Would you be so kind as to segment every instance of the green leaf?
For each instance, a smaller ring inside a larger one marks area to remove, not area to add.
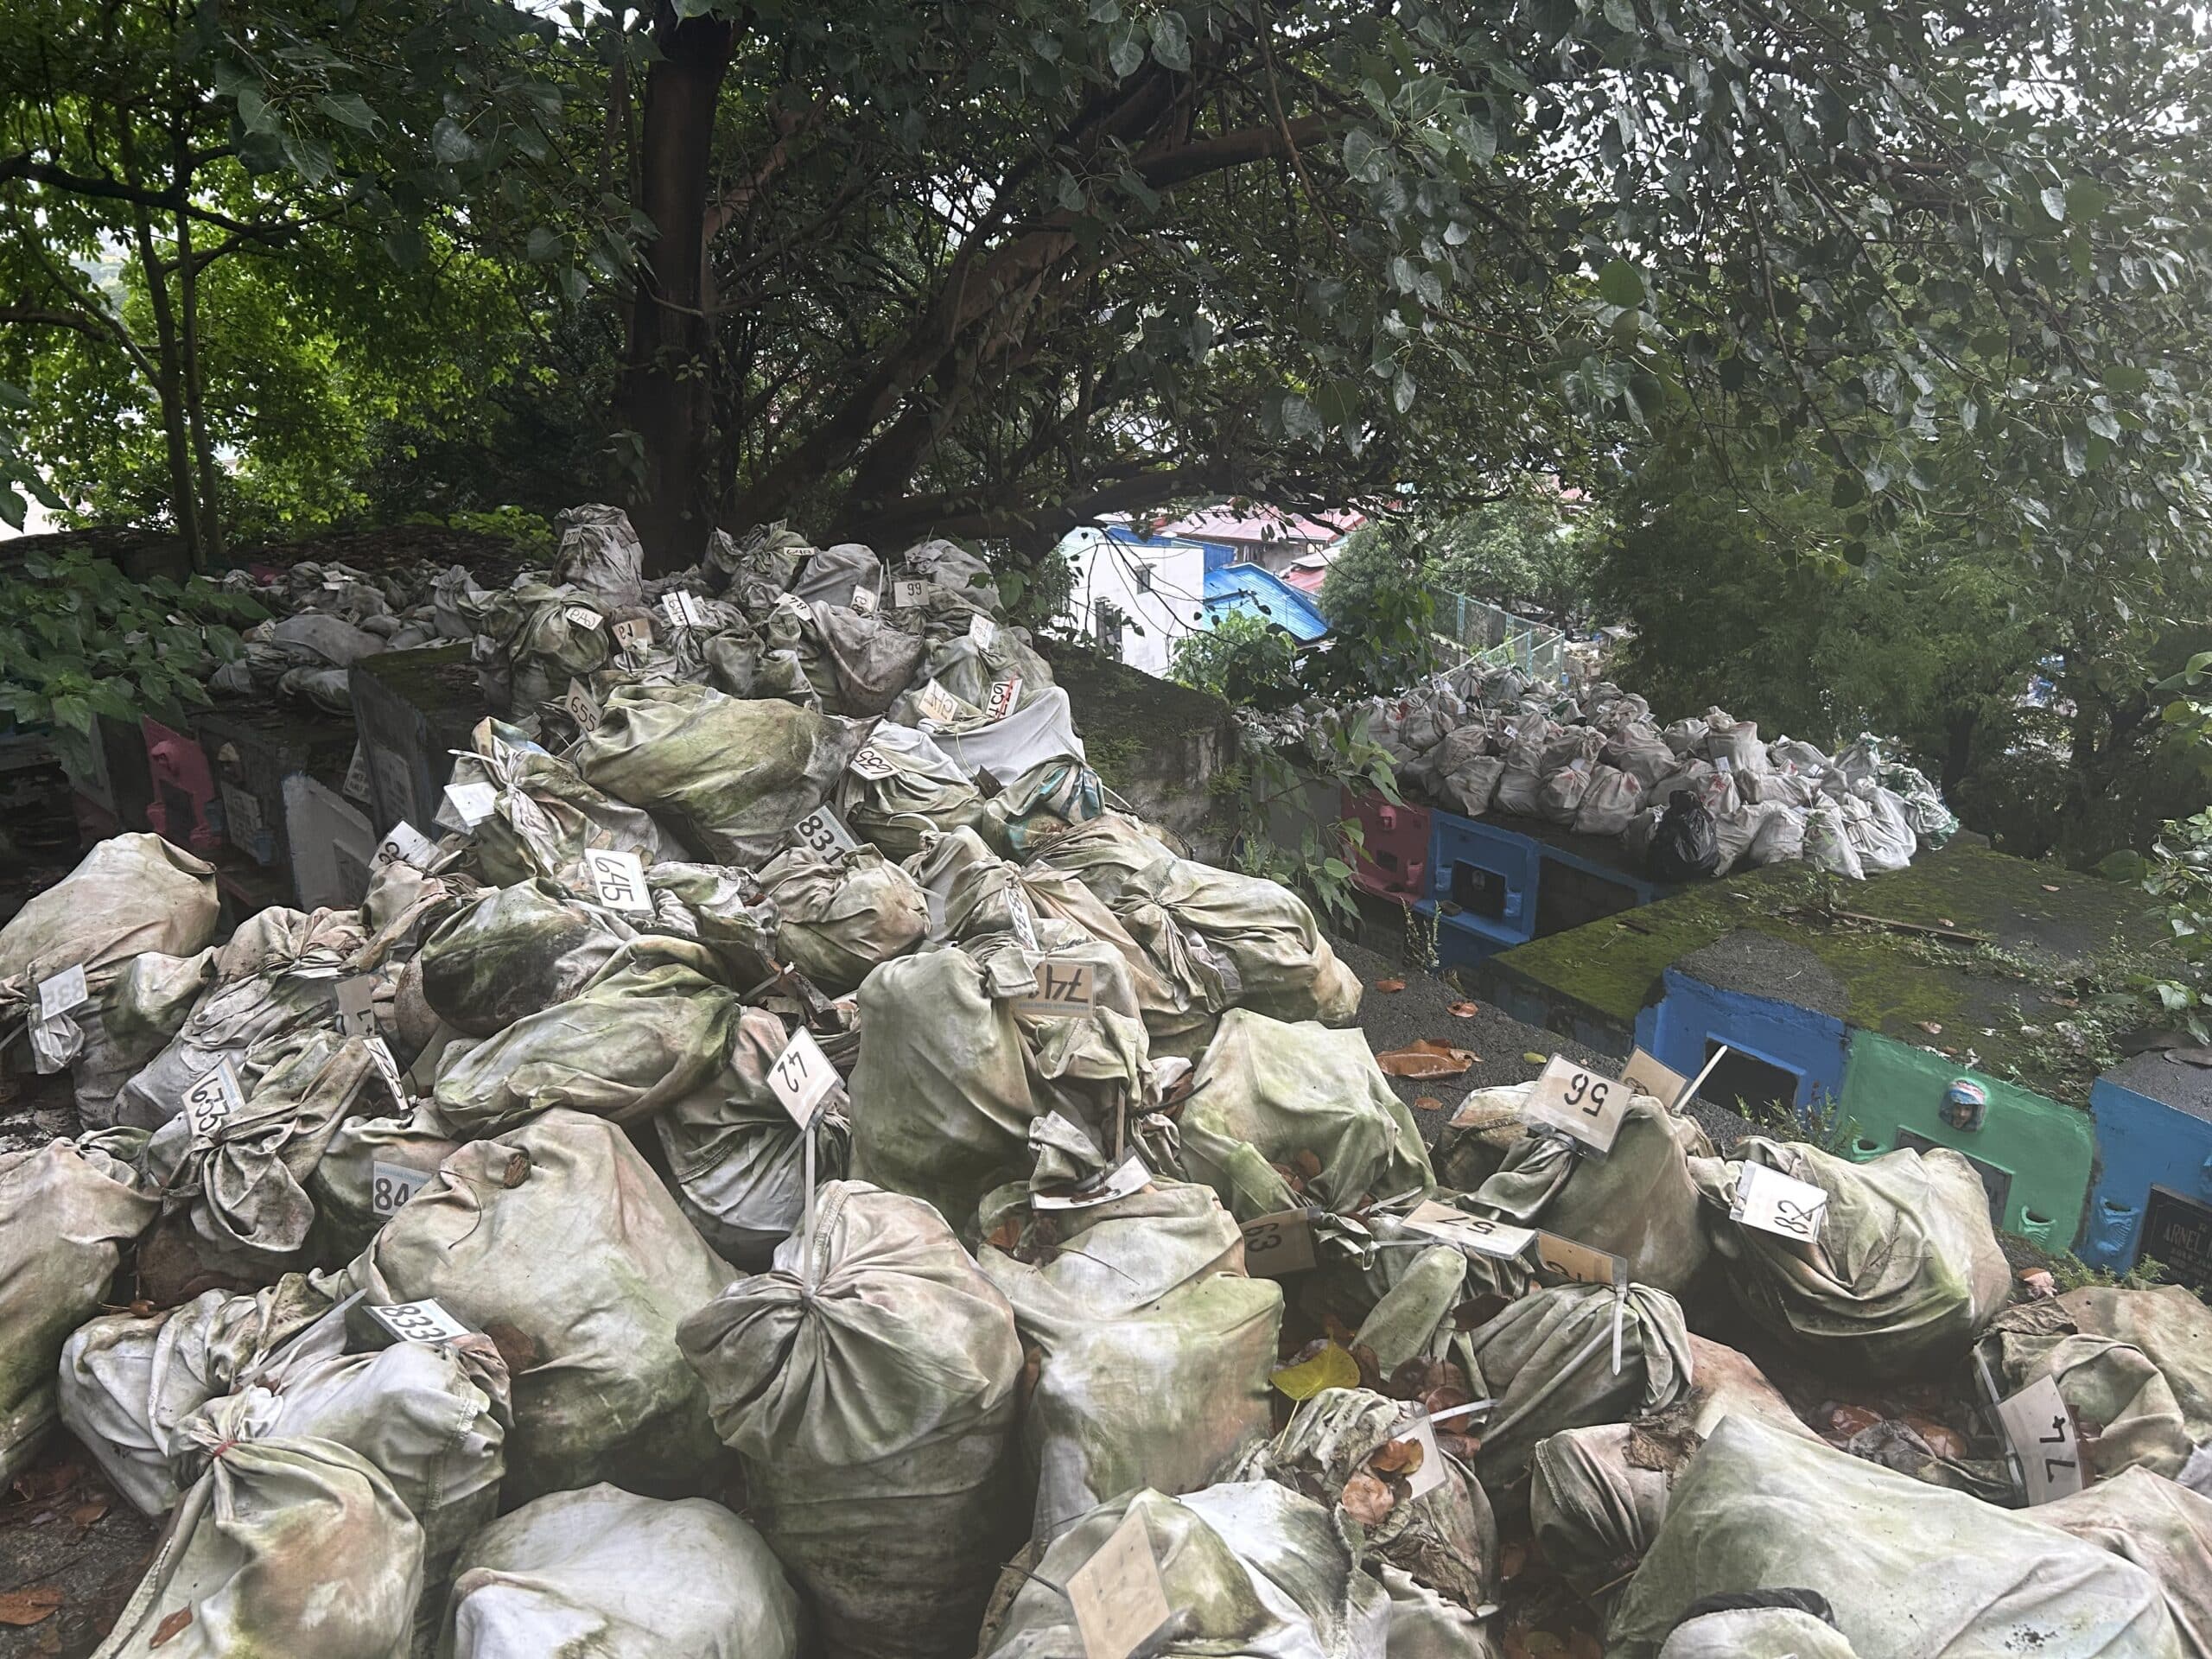
[[[1637,267],[1624,259],[1616,258],[1608,263],[1600,272],[1598,285],[1599,296],[1607,303],[1618,307],[1629,308],[1641,305],[1645,296],[1644,277]]]
[[[2039,194],[2039,201],[2045,213],[2055,221],[2062,223],[2065,220],[2068,204],[2066,193],[2056,187],[2045,187]]]
[[[1641,31],[1641,26],[1632,0],[1604,0],[1603,13],[1607,22],[1624,34],[1637,35]]]
[[[374,132],[381,124],[380,118],[359,93],[324,94],[316,99],[317,106],[333,118],[351,128],[365,132]]]
[[[2089,179],[2075,179],[2066,188],[2063,200],[2068,212],[2076,221],[2093,219],[2101,217],[2111,202],[2110,194]]]
[[[1153,56],[1165,67],[1175,72],[1187,72],[1191,66],[1190,49],[1187,26],[1180,13],[1165,10],[1151,19],[1150,30]]]
[[[550,227],[539,226],[531,231],[525,243],[525,258],[535,264],[545,263],[558,256],[563,245],[563,239],[560,234]]]
[[[1863,480],[1854,473],[1842,472],[1836,474],[1831,492],[1830,505],[1840,509],[1847,509],[1866,499],[1866,493]]]
[[[270,132],[278,125],[278,118],[264,93],[257,89],[249,87],[239,90],[237,100],[240,120],[249,133]]]
[[[1384,168],[1385,148],[1371,133],[1362,128],[1352,128],[1345,133],[1342,144],[1342,159],[1347,175],[1357,181],[1372,183],[1380,179]]]
[[[1125,22],[1109,37],[1108,53],[1109,64],[1117,78],[1128,78],[1141,67],[1145,58],[1145,44],[1135,22]]]
[[[434,126],[431,136],[433,154],[441,163],[450,166],[461,165],[475,159],[480,152],[477,142],[450,116],[440,118]]]

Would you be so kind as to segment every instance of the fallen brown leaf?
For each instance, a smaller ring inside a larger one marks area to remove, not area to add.
[[[1406,988],[1406,982],[1399,978],[1384,978],[1375,982],[1375,988],[1382,993],[1391,994],[1402,992]]]
[[[1510,1542],[1503,1547],[1500,1556],[1500,1578],[1510,1580],[1518,1575],[1526,1563],[1528,1553],[1527,1544],[1521,1542]]]
[[[1370,1468],[1379,1474],[1412,1474],[1419,1471],[1425,1461],[1425,1449],[1418,1440],[1409,1438],[1388,1441],[1371,1454],[1368,1461]]]
[[[44,1584],[0,1594],[0,1625],[24,1627],[38,1624],[50,1616],[61,1605],[65,1595],[59,1586]]]
[[[1917,1412],[1906,1411],[1903,1419],[1939,1456],[1957,1460],[1966,1459],[1969,1449],[1964,1437],[1950,1427]]]
[[[82,1476],[83,1469],[73,1460],[65,1457],[42,1465],[35,1465],[19,1475],[12,1485],[15,1492],[26,1501],[35,1502],[56,1496],[75,1483]]]
[[[193,1622],[193,1614],[189,1605],[173,1611],[162,1620],[149,1644],[149,1648],[159,1648],[172,1639]]]
[[[1448,1012],[1459,1018],[1471,1018],[1479,1012],[1478,1005],[1470,1001],[1458,1001],[1448,1005]]]
[[[1370,1474],[1360,1472],[1353,1474],[1346,1482],[1338,1501],[1347,1515],[1363,1527],[1372,1528],[1382,1522],[1395,1506],[1395,1497],[1389,1485]]]
[[[1377,1065],[1388,1075],[1414,1078],[1427,1078],[1459,1076],[1471,1067],[1478,1057],[1471,1052],[1424,1038],[1402,1049],[1387,1052],[1377,1056]]]
[[[1866,1429],[1874,1427],[1884,1420],[1880,1413],[1857,1406],[1838,1405],[1828,1413],[1830,1437],[1840,1441],[1847,1440]]]
[[[1309,1180],[1318,1179],[1322,1172],[1322,1164],[1318,1155],[1310,1149],[1304,1149],[1296,1154],[1293,1164],[1303,1176]]]
[[[1445,1103],[1439,1097],[1429,1095],[1418,1095],[1412,1103],[1416,1109],[1425,1110],[1437,1110],[1442,1109]]]
[[[68,1519],[79,1528],[89,1527],[101,1518],[109,1510],[109,1503],[104,1499],[93,1499],[76,1505],[68,1511]]]
[[[1010,1255],[1014,1253],[1020,1241],[1021,1229],[1017,1219],[1010,1217],[1001,1224],[985,1240],[990,1246],[1004,1254]]]
[[[1482,1443],[1478,1436],[1455,1434],[1447,1429],[1438,1429],[1436,1433],[1440,1452],[1471,1465],[1477,1460]]]

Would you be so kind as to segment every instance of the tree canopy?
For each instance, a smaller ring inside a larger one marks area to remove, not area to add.
[[[896,542],[932,531],[998,540],[1032,556],[1084,518],[1201,496],[1262,493],[1283,505],[1474,505],[1536,468],[1579,482],[1697,456],[1747,501],[1781,486],[1825,496],[1836,558],[1878,557],[1906,525],[1925,547],[1999,547],[2081,569],[2130,606],[2201,550],[2204,521],[2205,16],[2181,4],[1961,0],[1904,11],[1839,0],[1520,0],[1494,7],[1243,3],[773,7],[699,1],[543,14],[493,0],[369,7],[36,0],[12,10],[0,67],[0,264],[22,302],[0,308],[0,354],[35,401],[64,335],[108,378],[119,448],[158,430],[169,514],[204,544],[221,516],[226,454],[246,471],[287,436],[243,378],[210,410],[227,334],[272,315],[208,302],[217,260],[254,264],[254,289],[342,354],[359,452],[404,433],[434,496],[437,455],[532,474],[531,393],[562,417],[561,447],[631,502],[656,559],[684,558],[712,525],[790,517],[817,536]],[[469,295],[471,385],[503,391],[474,428],[405,323]],[[107,458],[31,421],[25,451],[68,483]]]

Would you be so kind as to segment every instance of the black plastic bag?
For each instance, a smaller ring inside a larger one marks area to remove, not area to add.
[[[1648,871],[1654,880],[1672,884],[1713,875],[1720,861],[1716,821],[1713,812],[1685,789],[1675,792],[1652,836],[1647,855]]]

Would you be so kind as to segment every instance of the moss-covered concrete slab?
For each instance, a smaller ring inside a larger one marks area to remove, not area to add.
[[[1556,1006],[1578,1007],[1597,1023],[1631,1028],[1639,1008],[1657,995],[1661,971],[1697,955],[1700,976],[1747,993],[1787,1000],[1796,993],[1852,1025],[1922,1046],[2073,1103],[2085,1100],[2092,1065],[2053,1033],[2078,999],[2079,980],[2121,958],[2155,952],[2159,932],[2133,889],[1971,845],[1923,855],[1908,870],[1851,883],[1793,862],[1692,887],[1640,909],[1526,944],[1491,959],[1484,972],[1493,981]],[[1822,971],[1800,983],[1775,978],[1773,963],[1800,958],[1767,952],[1740,935],[1764,934],[1801,948]],[[1979,937],[1985,944],[1955,942],[1879,924],[1891,921]]]
[[[1127,799],[1140,815],[1185,837],[1203,857],[1220,858],[1233,829],[1215,788],[1215,780],[1233,766],[1238,753],[1234,715],[1228,704],[1212,696],[1152,676],[1092,651],[1066,646],[1043,649],[1058,683],[1068,691],[1074,725],[1083,738],[1090,764],[1108,786]]]

